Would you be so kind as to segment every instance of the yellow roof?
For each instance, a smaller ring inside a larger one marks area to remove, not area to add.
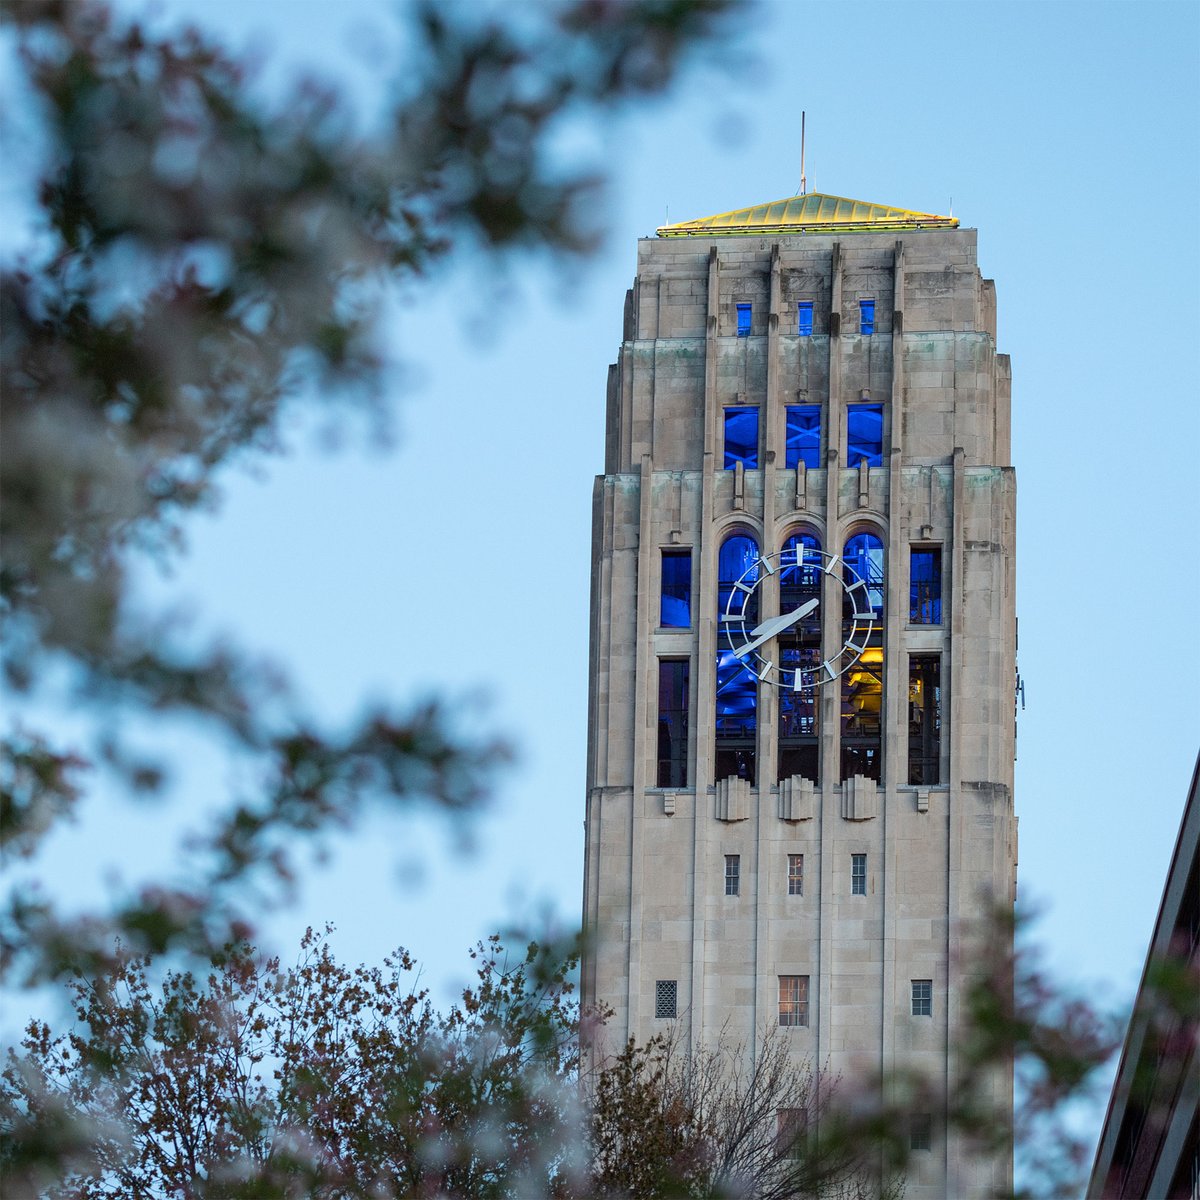
[[[698,219],[657,228],[659,237],[722,236],[838,232],[864,232],[958,227],[959,221],[955,218],[865,202],[822,193],[809,193]]]

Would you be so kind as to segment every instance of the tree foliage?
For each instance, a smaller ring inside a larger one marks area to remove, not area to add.
[[[308,931],[294,966],[259,957],[245,943],[225,949],[205,973],[156,969],[152,960],[121,951],[102,974],[69,984],[77,1026],[59,1035],[44,1021],[32,1021],[0,1078],[0,1167],[11,1195],[115,1200],[128,1197],[359,1197],[570,1198],[740,1197],[779,1200],[798,1195],[856,1200],[881,1196],[871,1148],[826,1150],[814,1132],[835,1095],[834,1083],[794,1060],[780,1031],[767,1032],[753,1052],[727,1041],[710,1050],[659,1037],[590,1068],[581,1063],[580,1029],[605,1014],[580,1014],[572,981],[578,959],[573,950],[533,943],[511,956],[496,937],[474,950],[475,981],[447,1011],[434,1009],[411,957],[400,950],[380,968],[348,968],[336,960],[324,936]],[[56,1153],[47,1153],[45,1136],[70,1135]]]
[[[324,936],[308,931],[296,964],[283,969],[278,959],[261,960],[247,944],[228,947],[204,975],[169,969],[159,980],[149,959],[121,952],[102,975],[70,984],[78,1025],[57,1037],[46,1022],[34,1021],[3,1072],[1,1167],[8,1195],[94,1198],[242,1196],[382,1197],[547,1195],[574,1185],[582,1143],[575,1133],[579,1055],[577,1008],[570,978],[576,959],[535,943],[511,957],[496,937],[474,949],[475,981],[449,1010],[439,1013],[421,987],[412,957],[400,950],[380,968],[349,968],[336,961]],[[43,1137],[74,1131],[57,1153],[48,1154]]]
[[[33,859],[64,818],[86,807],[101,773],[134,796],[161,792],[172,764],[125,734],[178,716],[201,728],[250,783],[218,805],[178,874],[115,901],[111,913],[70,914],[23,875],[0,904],[0,947],[7,979],[34,982],[105,962],[114,929],[133,950],[190,947],[204,953],[248,932],[246,885],[270,889],[293,878],[297,849],[314,831],[354,821],[367,805],[426,802],[454,815],[479,807],[504,748],[453,729],[439,706],[378,706],[345,728],[329,728],[309,713],[281,672],[227,642],[198,647],[166,619],[141,612],[131,591],[131,562],[147,554],[167,559],[179,550],[188,513],[213,505],[228,466],[280,449],[283,423],[296,408],[384,416],[387,378],[378,325],[388,288],[402,280],[416,286],[455,251],[501,261],[514,254],[582,255],[596,243],[597,164],[568,168],[552,148],[566,122],[603,119],[667,88],[683,64],[720,35],[729,0],[565,0],[521,12],[415,3],[406,11],[406,55],[395,79],[379,81],[392,100],[379,120],[361,121],[338,91],[306,81],[269,103],[254,90],[246,68],[201,31],[155,32],[86,0],[8,0],[3,33],[40,163],[20,252],[3,263],[0,316],[5,432],[0,470],[1,593],[5,684],[37,713],[56,703],[92,720],[73,740],[27,719],[4,730],[0,801],[4,854]]]
[[[824,1142],[820,1134],[821,1122],[837,1108],[838,1080],[794,1057],[785,1032],[771,1028],[762,1030],[753,1049],[722,1036],[714,1047],[682,1045],[676,1037],[660,1035],[641,1045],[631,1041],[598,1072],[590,1091],[589,1128],[593,1184],[596,1194],[627,1197],[751,1197],[755,1200],[785,1200],[799,1196],[857,1200],[898,1198],[904,1187],[898,1174],[884,1179],[873,1140]]]

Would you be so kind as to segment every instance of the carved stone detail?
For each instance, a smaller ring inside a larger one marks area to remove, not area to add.
[[[879,814],[879,789],[876,781],[864,776],[854,776],[842,784],[842,817],[847,820],[860,821],[876,818]]]
[[[730,822],[748,819],[750,808],[750,783],[746,780],[734,777],[719,780],[716,785],[716,819]]]
[[[815,786],[812,781],[802,776],[796,775],[781,781],[779,785],[779,818],[786,821],[797,821],[813,819],[815,812]]]

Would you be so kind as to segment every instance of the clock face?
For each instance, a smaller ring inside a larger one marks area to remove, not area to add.
[[[867,581],[841,557],[823,552],[797,541],[779,553],[759,557],[732,585],[720,615],[720,643],[723,659],[734,658],[760,680],[798,691],[825,684],[840,677],[863,655],[877,620]],[[840,622],[845,637],[839,650],[826,660],[821,653],[822,639],[821,600],[826,576],[838,582],[841,605],[829,617]],[[780,614],[762,619],[764,585],[770,577],[779,580]]]

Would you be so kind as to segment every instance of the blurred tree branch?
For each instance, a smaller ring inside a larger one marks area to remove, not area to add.
[[[578,1131],[578,1007],[570,978],[578,962],[573,949],[533,943],[511,954],[495,936],[472,951],[476,978],[451,1009],[439,1013],[418,983],[417,964],[401,949],[378,967],[345,967],[331,954],[326,932],[306,934],[293,967],[260,957],[246,944],[228,946],[203,973],[169,970],[157,978],[151,960],[121,951],[99,975],[69,985],[79,1024],[70,1034],[56,1036],[45,1022],[30,1022],[19,1052],[10,1052],[0,1082],[0,1170],[13,1197],[282,1197],[539,1196],[567,1187],[585,1174]]]
[[[2,10],[45,161],[23,252],[3,265],[0,325],[4,422],[0,516],[4,675],[10,691],[36,705],[51,674],[70,681],[74,711],[94,716],[91,740],[57,739],[38,729],[10,726],[3,745],[3,853],[34,861],[47,834],[94,791],[91,772],[101,763],[134,795],[160,791],[167,772],[120,731],[171,714],[193,719],[262,781],[257,795],[231,799],[191,862],[186,881],[165,881],[107,912],[67,918],[42,889],[12,885],[0,913],[5,978],[28,983],[102,963],[115,930],[134,951],[184,946],[207,952],[247,930],[237,890],[253,875],[289,880],[299,836],[354,819],[366,804],[428,802],[454,814],[478,808],[505,749],[493,740],[462,736],[438,706],[372,711],[344,731],[327,730],[307,714],[283,674],[226,643],[186,650],[170,625],[138,614],[131,597],[130,556],[177,554],[188,513],[214,503],[221,473],[232,463],[279,450],[284,415],[299,405],[382,413],[387,382],[377,327],[387,287],[397,279],[421,280],[456,250],[492,258],[532,251],[578,257],[596,245],[595,198],[602,171],[562,167],[551,144],[567,120],[602,120],[668,87],[688,61],[723,35],[732,0],[572,0],[508,14],[422,3],[408,10],[409,46],[390,110],[376,133],[363,133],[337,90],[303,83],[272,105],[254,98],[244,67],[197,29],[159,35],[79,0],[8,1]]]

